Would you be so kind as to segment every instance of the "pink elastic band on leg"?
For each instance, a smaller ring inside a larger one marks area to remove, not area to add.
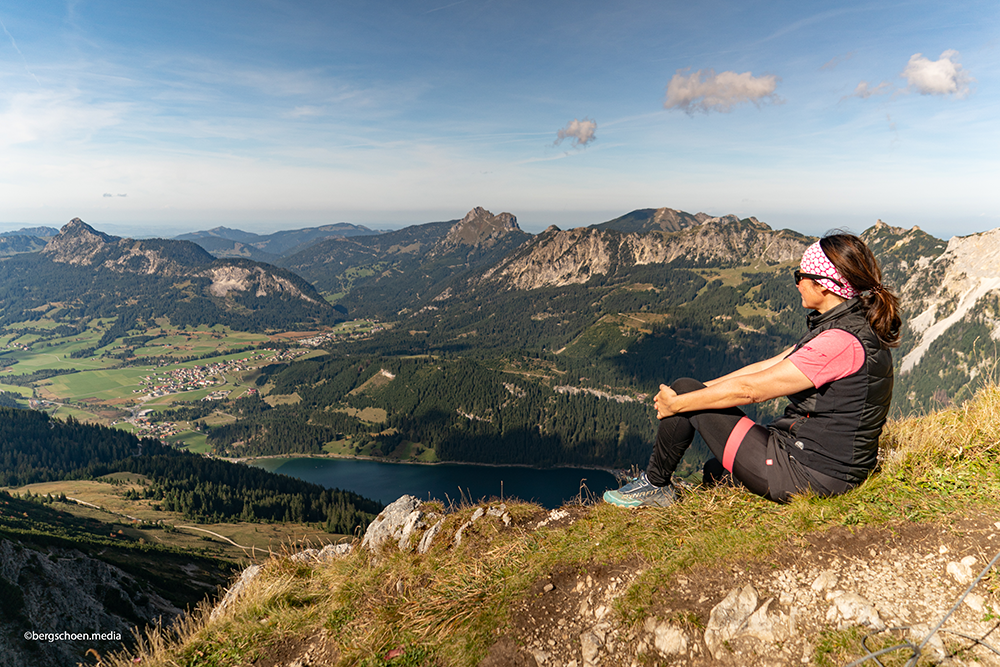
[[[744,416],[737,424],[729,436],[724,449],[722,465],[728,471],[732,474],[733,465],[738,451],[745,436],[756,423],[748,417]]]

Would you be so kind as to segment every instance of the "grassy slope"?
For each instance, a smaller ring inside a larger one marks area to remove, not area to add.
[[[279,558],[266,562],[265,573],[227,614],[211,623],[204,614],[193,614],[176,636],[153,635],[146,644],[142,665],[214,665],[250,663],[287,641],[327,631],[342,664],[386,664],[379,658],[397,646],[407,647],[390,665],[475,665],[500,634],[510,630],[512,608],[529,594],[531,585],[554,570],[601,564],[640,563],[643,571],[616,607],[619,622],[640,623],[657,591],[669,587],[676,576],[702,565],[761,559],[790,538],[839,526],[877,526],[895,522],[944,521],[958,512],[995,511],[1000,507],[1000,469],[995,450],[1000,439],[1000,387],[986,387],[965,407],[892,422],[883,437],[884,462],[880,471],[858,490],[836,499],[799,498],[783,507],[730,488],[696,491],[671,508],[628,511],[600,504],[578,508],[579,519],[565,527],[527,531],[526,524],[541,511],[533,505],[508,503],[516,529],[507,531],[480,530],[477,537],[458,546],[438,545],[426,556],[390,551],[374,566],[360,552],[328,565],[310,566]],[[472,508],[463,508],[447,517],[452,530],[466,519]],[[121,656],[116,665],[130,664],[132,657]]]
[[[240,553],[225,554],[218,550],[213,553],[192,537],[188,546],[180,541],[185,537],[177,533],[178,539],[168,539],[163,530],[137,530],[131,523],[116,515],[58,502],[42,503],[0,493],[0,537],[45,553],[50,548],[68,548],[123,569],[154,589],[176,606],[185,608],[196,603],[217,586],[221,585],[236,567]]]
[[[154,500],[130,500],[123,495],[132,489],[142,491],[142,484],[149,481],[142,476],[129,473],[114,473],[95,480],[65,480],[39,483],[5,489],[11,494],[59,497],[64,494],[70,501],[50,503],[52,508],[82,520],[92,520],[113,526],[127,540],[145,542],[233,562],[255,560],[269,553],[280,552],[292,544],[308,543],[317,546],[340,541],[345,538],[308,524],[231,522],[225,523],[197,523],[184,517],[181,513],[162,510]],[[188,527],[164,531],[160,525]],[[126,478],[123,483],[111,484],[113,478]],[[227,539],[246,548],[234,546]]]

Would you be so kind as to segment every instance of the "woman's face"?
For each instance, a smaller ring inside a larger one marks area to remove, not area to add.
[[[808,278],[802,278],[797,285],[802,301],[802,307],[813,310],[820,310],[824,305],[826,294],[828,292],[812,279]]]

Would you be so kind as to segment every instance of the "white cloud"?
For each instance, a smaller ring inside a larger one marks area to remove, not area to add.
[[[595,121],[586,118],[583,120],[574,119],[557,132],[556,145],[569,138],[573,139],[573,146],[584,146],[596,139],[595,133],[597,125]]]
[[[867,81],[860,81],[852,94],[846,97],[857,97],[863,99],[867,99],[870,97],[886,94],[892,91],[892,87],[890,83],[884,81],[873,87]]]
[[[937,61],[932,61],[918,53],[911,56],[907,66],[900,75],[908,80],[909,86],[923,95],[953,95],[960,98],[966,96],[970,91],[970,85],[973,80],[962,68],[961,64],[957,60],[958,52],[954,50],[945,50]]]
[[[687,76],[683,72],[687,70],[678,70],[668,84],[666,101],[663,106],[668,109],[678,108],[691,115],[695,111],[707,112],[712,111],[727,113],[740,104],[751,101],[758,106],[763,100],[778,101],[775,91],[778,78],[773,75],[755,77],[749,72],[739,73],[728,71],[716,74],[714,70],[699,70]]]

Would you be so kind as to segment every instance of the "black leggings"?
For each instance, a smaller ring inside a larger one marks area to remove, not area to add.
[[[712,453],[732,475],[752,493],[779,502],[786,502],[792,494],[810,489],[821,495],[836,495],[851,489],[854,485],[808,469],[775,445],[767,429],[753,422],[741,409],[733,408],[680,413],[661,420],[647,470],[647,478],[655,485],[662,486],[667,484],[681,459],[693,440],[696,431],[701,434]],[[702,382],[688,378],[684,378],[672,383],[671,388],[680,395],[706,387]]]

